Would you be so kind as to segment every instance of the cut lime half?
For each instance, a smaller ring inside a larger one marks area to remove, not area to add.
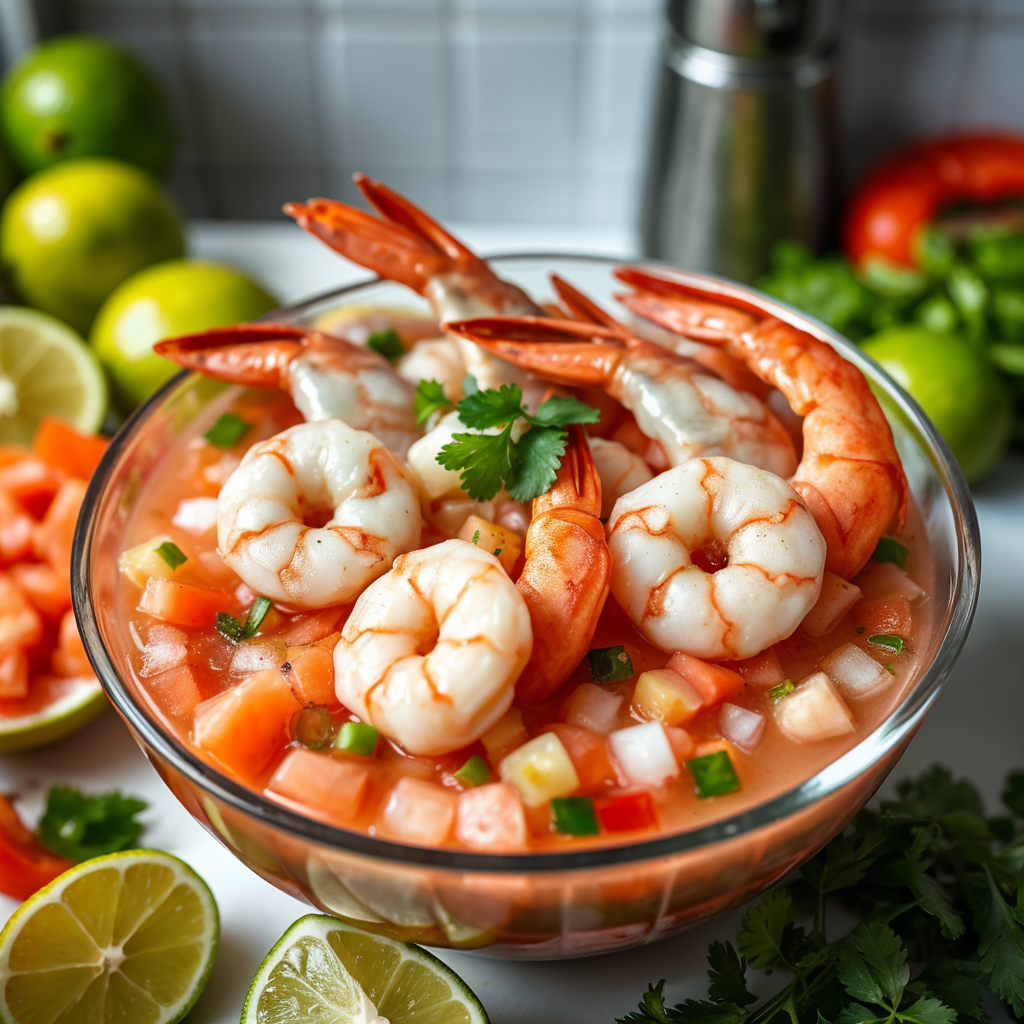
[[[53,743],[79,730],[101,714],[109,704],[99,681],[94,676],[84,676],[79,678],[54,680],[54,684],[60,691],[50,703],[38,710],[14,717],[0,714],[0,753],[32,749]]]
[[[488,1017],[476,996],[448,966],[421,948],[357,929],[329,916],[309,915],[295,922],[272,949],[257,972],[243,1008],[241,1024],[304,1024],[309,1021],[329,1021],[333,1024],[374,1024],[382,1017],[390,1024],[488,1024]]]
[[[217,948],[219,926],[217,909],[208,887],[184,862],[164,852],[135,850],[97,858],[75,866],[28,899],[13,915],[0,934],[0,1019],[5,1024],[105,1024],[114,1020],[139,1024],[174,1024],[191,1008],[207,980]]]
[[[54,415],[85,432],[95,432],[100,427],[107,408],[107,385],[98,361],[92,351],[72,329],[49,315],[21,307],[0,306],[0,443],[30,444],[38,423],[45,415]]]

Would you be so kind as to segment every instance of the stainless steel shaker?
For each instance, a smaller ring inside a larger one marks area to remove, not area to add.
[[[669,31],[663,47],[658,96],[648,158],[642,212],[642,244],[646,254],[749,282],[766,270],[772,243],[783,238],[796,238],[818,251],[828,240],[836,197],[834,93],[838,0],[668,0]]]

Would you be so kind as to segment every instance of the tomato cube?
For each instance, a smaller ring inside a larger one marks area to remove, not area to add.
[[[897,595],[875,599],[863,599],[856,604],[853,614],[856,622],[865,632],[875,634],[893,634],[904,637],[911,637],[913,628],[913,615],[910,603],[906,598]]]
[[[42,517],[64,479],[64,475],[39,458],[31,455],[22,458],[0,466],[0,488],[18,501],[36,518]]]
[[[336,695],[335,686],[333,649],[340,634],[333,635],[312,645],[287,648],[285,664],[282,669],[296,699],[302,706],[317,705],[335,709],[341,708],[341,704]]]
[[[632,831],[654,827],[658,824],[654,802],[648,790],[612,797],[604,797],[595,801],[595,807],[599,821],[603,829],[609,832]]]
[[[90,479],[104,454],[109,443],[107,438],[81,432],[56,417],[49,416],[43,418],[36,431],[33,441],[33,449],[38,456],[51,466],[85,481]]]
[[[298,616],[276,634],[290,647],[299,647],[315,643],[326,638],[340,628],[339,621],[346,610],[344,606],[335,606]],[[262,631],[269,632],[269,626]]]
[[[343,760],[302,748],[297,748],[289,751],[270,779],[265,794],[319,820],[344,826],[350,824],[360,810],[365,796],[370,773],[367,767],[352,760]]]
[[[196,708],[203,700],[195,668],[187,665],[181,665],[148,677],[146,691],[166,715],[185,721],[191,721]]]
[[[404,776],[395,785],[377,821],[377,829],[380,834],[418,845],[437,846],[443,843],[450,832],[455,819],[457,796],[455,792],[431,782]]]
[[[58,622],[71,605],[70,579],[57,573],[48,565],[43,563],[20,563],[11,566],[9,570],[11,578],[18,588],[45,618]]]
[[[77,479],[67,479],[61,485],[49,506],[42,520],[35,528],[32,542],[36,556],[48,562],[56,573],[70,578],[72,544],[78,516],[87,486],[84,481]]]
[[[192,733],[195,744],[231,772],[241,777],[252,777],[266,770],[290,739],[291,720],[300,707],[282,674],[277,671],[269,670],[257,673],[234,687],[199,704],[195,710]]]
[[[138,606],[138,610],[162,621],[186,627],[212,629],[215,625],[218,612],[226,610],[229,605],[233,607],[234,602],[225,594],[152,576],[147,582]]]
[[[31,551],[37,524],[27,510],[8,492],[0,490],[0,564],[10,564],[25,558]]]
[[[456,810],[455,833],[459,841],[468,848],[486,852],[511,852],[523,850],[527,844],[527,826],[523,803],[516,789],[505,783],[493,783],[467,790],[459,794]]]
[[[29,603],[7,574],[0,572],[0,656],[18,650],[26,650],[39,643],[43,635],[43,623],[39,614]]]
[[[678,673],[699,693],[706,706],[711,706],[733,697],[742,690],[744,684],[743,675],[721,665],[712,664],[682,652],[677,652],[669,661],[666,667]]]
[[[70,678],[91,674],[92,670],[79,633],[73,612],[68,610],[60,621],[58,646],[52,657],[52,665],[54,672],[58,675]]]
[[[27,697],[29,692],[29,663],[26,654],[20,650],[14,650],[0,658],[0,699],[19,699]]]

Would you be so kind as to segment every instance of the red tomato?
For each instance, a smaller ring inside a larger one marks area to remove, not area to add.
[[[609,832],[630,831],[652,827],[657,824],[655,805],[649,791],[640,791],[619,796],[603,798],[595,801],[595,809],[602,828]]]
[[[73,861],[51,852],[38,841],[23,824],[9,801],[0,795],[0,892],[19,900],[24,900],[74,865]]]

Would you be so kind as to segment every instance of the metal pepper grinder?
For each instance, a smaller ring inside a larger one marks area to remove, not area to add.
[[[797,238],[817,252],[829,241],[836,200],[834,81],[839,0],[668,0],[668,34],[663,47],[656,111],[647,164],[641,228],[645,254],[752,283],[767,267],[771,245],[782,238]]]

